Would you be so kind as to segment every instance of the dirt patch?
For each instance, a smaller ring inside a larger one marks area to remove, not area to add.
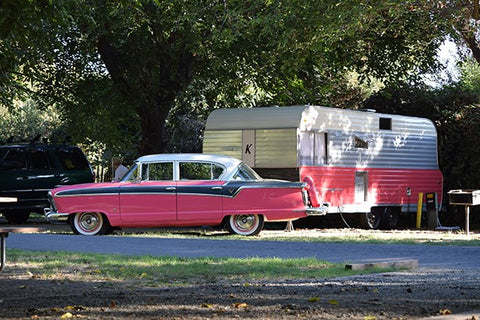
[[[477,270],[445,270],[420,268],[416,270],[330,279],[299,279],[238,283],[220,282],[178,287],[160,286],[139,280],[124,282],[102,281],[86,282],[77,280],[74,275],[63,274],[47,279],[29,273],[28,263],[9,263],[4,272],[0,274],[0,319],[50,319],[71,318],[108,319],[209,319],[213,318],[224,319],[248,318],[253,319],[296,319],[300,318],[329,319],[415,319],[452,312],[457,313],[478,309],[480,305],[480,278]],[[333,237],[348,234],[361,238],[404,238],[419,241],[432,241],[480,239],[477,232],[467,237],[462,233],[453,232],[443,233],[419,230],[387,231],[372,231],[352,229],[323,229],[319,230],[296,230],[291,236],[320,237]],[[260,237],[265,238],[288,234],[280,230],[265,230]],[[472,319],[473,314],[465,319]]]
[[[331,279],[301,280],[241,283],[216,283],[178,287],[160,287],[140,282],[85,282],[70,280],[68,275],[55,279],[42,279],[29,274],[20,266],[10,265],[0,277],[0,318],[5,319],[57,319],[63,317],[102,319],[188,319],[208,319],[212,318],[227,319],[243,318],[260,319],[288,319],[305,318],[328,319],[416,319],[441,313],[458,312],[473,310],[480,305],[479,280],[477,271],[448,271],[420,269],[412,272],[398,272]]]

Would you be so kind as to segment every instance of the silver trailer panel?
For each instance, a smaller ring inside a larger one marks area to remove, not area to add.
[[[229,155],[242,159],[255,168],[292,168],[304,165],[314,165],[344,167],[354,167],[438,169],[436,129],[431,121],[421,118],[315,106],[292,106],[243,109],[221,109],[213,111],[207,120],[204,143],[204,152],[208,153]]]

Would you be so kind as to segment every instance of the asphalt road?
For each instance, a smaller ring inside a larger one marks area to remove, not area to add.
[[[401,245],[375,244],[356,244],[322,243],[232,240],[190,239],[155,238],[125,236],[104,236],[92,237],[58,234],[12,234],[7,239],[7,248],[41,251],[60,251],[102,253],[130,255],[174,256],[183,257],[272,257],[287,258],[314,257],[332,262],[347,263],[362,263],[387,262],[416,259],[419,263],[419,268],[450,269],[480,269],[480,247],[470,246]]]

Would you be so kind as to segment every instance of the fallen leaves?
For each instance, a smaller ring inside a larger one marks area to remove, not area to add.
[[[442,308],[444,309],[440,309],[438,313],[441,315],[448,315],[452,314],[451,310],[450,310],[446,308]]]
[[[38,319],[40,316],[43,317],[47,315],[51,315],[56,316],[61,319],[73,319],[86,318],[87,316],[78,313],[78,312],[87,310],[82,306],[67,306],[63,308],[56,307],[52,307],[45,312],[34,308],[28,308],[28,313],[32,314],[30,318],[33,319]]]
[[[27,272],[27,273],[30,277],[32,279],[41,279],[41,276],[37,274],[33,274],[32,272],[28,271]]]
[[[328,302],[329,305],[339,305],[339,301],[335,299],[329,299]],[[310,297],[309,299],[308,297],[308,302],[311,302],[312,303],[320,301],[320,297]]]
[[[249,307],[247,303],[234,303],[233,305],[236,309],[245,308]]]

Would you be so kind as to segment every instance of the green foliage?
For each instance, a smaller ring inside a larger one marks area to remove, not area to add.
[[[474,187],[480,175],[477,171],[480,147],[476,125],[478,121],[479,73],[477,64],[464,64],[460,83],[440,89],[429,89],[418,86],[419,75],[440,68],[435,61],[436,50],[447,33],[457,37],[455,30],[474,30],[475,26],[464,24],[473,14],[457,2],[405,1],[277,1],[199,0],[175,1],[143,0],[137,1],[5,0],[0,3],[0,98],[9,111],[2,109],[2,140],[14,135],[16,139],[33,137],[40,133],[62,139],[67,136],[84,147],[95,163],[109,163],[111,156],[120,154],[133,159],[139,153],[200,151],[203,123],[212,109],[222,107],[249,107],[261,105],[319,104],[340,107],[355,107],[372,93],[372,84],[384,83],[387,87],[364,104],[381,111],[430,117],[438,126],[440,161],[448,187]],[[463,32],[461,40],[467,40],[467,34]]]
[[[0,105],[0,141],[5,142],[10,139],[13,142],[30,141],[39,136],[50,139],[57,135],[61,122],[60,115],[54,105],[45,109],[40,109],[36,103],[30,99],[24,101],[14,100],[11,110],[4,106]]]
[[[10,81],[3,81],[2,97],[16,85],[24,85],[26,80],[34,82],[34,95],[43,104],[59,103],[65,112],[69,130],[78,142],[96,141],[100,139],[109,148],[132,150],[136,144],[141,153],[169,150],[184,150],[188,147],[184,142],[180,118],[203,120],[214,107],[247,107],[270,104],[281,105],[307,103],[350,107],[365,96],[363,91],[346,83],[345,78],[354,71],[363,82],[375,78],[390,84],[434,68],[434,52],[451,22],[442,15],[443,11],[432,8],[429,1],[298,1],[201,1],[85,1],[63,0],[54,2],[29,0],[16,1],[6,0],[0,6],[3,19],[0,26],[4,32],[1,44],[4,53],[0,62],[0,76]],[[201,123],[192,127],[195,137],[191,144],[197,144]]]

